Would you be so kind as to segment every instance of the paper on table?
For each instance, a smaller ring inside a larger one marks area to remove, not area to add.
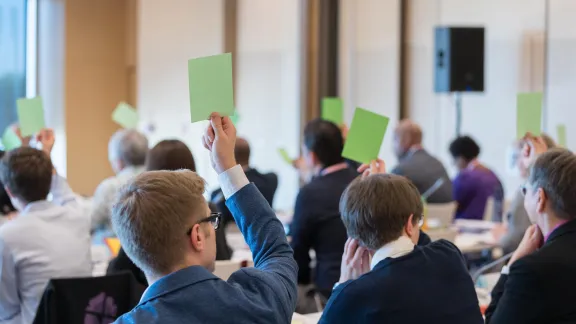
[[[36,133],[45,127],[44,113],[42,100],[39,96],[34,98],[28,99],[23,98],[17,100],[17,112],[19,121],[19,125],[22,137],[27,137],[32,135]]]
[[[291,165],[292,165],[293,161],[289,154],[288,153],[284,148],[279,148],[278,151],[281,156],[285,162]]]
[[[217,55],[192,59],[188,61],[189,88],[190,104],[191,122],[195,122],[208,119],[211,113],[218,112],[222,116],[230,116],[234,114],[234,101],[232,71],[232,53]]]
[[[517,133],[517,139],[522,139],[528,131],[534,135],[541,135],[542,106],[542,93],[520,93],[517,97],[517,121],[516,125]]]
[[[2,143],[4,147],[4,150],[7,151],[20,147],[22,144],[20,139],[11,127],[7,127],[4,132],[2,138]]]
[[[389,118],[369,111],[361,108],[356,108],[352,122],[346,140],[342,154],[343,157],[362,163],[369,163],[377,158],[389,123]]]
[[[558,145],[562,147],[567,147],[567,141],[566,126],[563,124],[559,124],[561,125],[557,125],[557,137]]]
[[[124,102],[120,102],[112,114],[112,119],[124,128],[129,129],[136,128],[138,124],[138,113],[133,107],[128,104]]]
[[[324,119],[332,122],[339,126],[344,123],[343,103],[340,98],[326,97],[328,98],[323,98],[322,103],[322,119]]]

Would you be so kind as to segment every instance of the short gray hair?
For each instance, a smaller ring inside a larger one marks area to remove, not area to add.
[[[531,169],[528,179],[528,183],[535,189],[540,188],[544,191],[553,211],[556,212],[558,217],[565,220],[570,220],[576,218],[576,187],[576,156],[571,152],[564,149],[556,148],[550,150],[538,157]]]
[[[148,139],[141,133],[132,129],[124,129],[116,132],[110,139],[108,149],[110,160],[119,160],[127,166],[139,166],[144,165],[148,151]]]

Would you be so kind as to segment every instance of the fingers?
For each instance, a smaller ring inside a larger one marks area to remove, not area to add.
[[[366,178],[366,177],[370,176],[371,172],[370,174],[370,170],[365,170],[362,175],[362,178]]]
[[[376,160],[372,160],[374,161],[371,161],[370,166],[370,173],[373,174],[377,174],[378,172],[378,165]]]
[[[379,158],[375,161],[377,161],[378,169],[377,167],[378,173],[382,174],[386,173],[386,166],[385,161]]]
[[[368,250],[365,250],[362,256],[362,264],[363,272],[368,272],[370,269],[370,254]]]
[[[207,128],[206,135],[208,143],[213,143],[215,139],[215,134],[214,129],[211,123]]]
[[[362,265],[362,261],[364,254],[368,253],[367,252],[367,249],[364,247],[358,246],[354,254],[354,256],[351,262],[351,263],[355,268],[357,267],[361,267]]]
[[[351,241],[348,247],[347,253],[346,255],[347,263],[353,262],[353,260],[358,249],[358,241],[355,239],[351,239]]]
[[[357,170],[358,173],[363,173],[367,170],[369,170],[370,166],[371,165],[366,164],[362,164]]]
[[[223,119],[220,115],[219,113],[213,113],[210,117],[210,122],[214,132],[215,136],[219,136],[224,134],[223,123]]]
[[[204,136],[203,134],[202,141],[203,145],[207,150],[211,151],[211,145],[209,144],[209,140],[206,134]]]
[[[350,245],[352,239],[349,237],[346,242],[344,248],[344,255],[347,255],[349,249],[349,245]]]

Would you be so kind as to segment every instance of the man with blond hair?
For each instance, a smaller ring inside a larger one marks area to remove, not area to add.
[[[205,181],[192,171],[156,171],[143,173],[127,184],[120,192],[113,208],[112,219],[113,226],[127,254],[145,274],[149,286],[137,307],[117,320],[118,323],[290,323],[296,303],[296,288],[297,266],[285,236],[283,227],[266,200],[254,185],[249,183],[240,165],[235,164],[234,151],[236,131],[230,119],[213,114],[203,139],[205,147],[209,150],[213,167],[218,174],[220,183],[229,208],[253,253],[255,268],[244,268],[232,274],[226,282],[211,274],[215,266],[216,249],[215,232],[219,227],[221,214],[211,213],[203,197]]]

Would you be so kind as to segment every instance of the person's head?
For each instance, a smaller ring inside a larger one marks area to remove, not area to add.
[[[110,139],[108,147],[108,154],[111,165],[115,173],[122,171],[125,167],[140,166],[144,165],[148,149],[148,139],[141,133],[132,129],[124,129],[116,132]]]
[[[480,153],[480,148],[476,142],[472,138],[468,136],[461,136],[452,141],[449,147],[449,150],[453,158],[454,163],[459,170],[462,170],[466,168],[470,162],[478,157]]]
[[[340,206],[341,217],[346,228],[349,237],[358,239],[361,245],[373,251],[403,236],[408,236],[415,245],[419,237],[419,223],[422,218],[423,206],[418,190],[412,182],[405,177],[389,174],[374,174],[363,179],[359,177],[350,184],[341,197]]]
[[[151,149],[148,152],[145,165],[147,171],[166,170],[171,170],[173,171],[181,169],[185,169],[193,171],[196,171],[195,161],[192,153],[185,143],[179,140],[163,140],[157,144]]]
[[[112,224],[127,255],[146,275],[150,284],[161,277],[192,265],[200,265],[211,271],[214,270],[216,255],[215,226],[217,224],[203,196],[205,185],[204,180],[194,172],[186,170],[177,171],[151,171],[138,175],[120,190],[112,209]]]
[[[529,168],[525,165],[524,161],[520,158],[525,142],[522,140],[518,140],[513,143],[513,150],[515,167],[517,168],[520,175],[522,179],[527,179],[529,172]],[[549,150],[557,147],[557,145],[553,139],[548,135],[544,133],[540,135]]]
[[[241,165],[243,167],[247,167],[249,166],[250,156],[250,148],[249,144],[247,140],[243,138],[237,138],[236,140],[234,152],[237,163]]]
[[[0,163],[0,180],[3,184],[5,189],[11,200],[14,207],[20,211],[24,209],[27,204],[38,201],[45,200],[50,192],[53,170],[53,165],[49,156],[45,153],[39,150],[28,147],[21,147],[10,151],[5,154]]]
[[[320,119],[316,119],[309,122],[306,126],[304,130],[303,157],[309,169],[325,168],[343,162],[342,153],[344,143],[341,131],[335,123]]]
[[[397,157],[400,158],[406,154],[411,148],[421,146],[422,142],[422,131],[419,125],[408,119],[405,119],[400,121],[394,132],[393,145],[394,151]]]
[[[542,228],[546,222],[565,220],[571,220],[576,218],[576,185],[576,156],[568,150],[555,148],[550,150],[538,157],[530,169],[527,181],[523,189],[525,195],[524,206],[532,223],[536,223]]]

